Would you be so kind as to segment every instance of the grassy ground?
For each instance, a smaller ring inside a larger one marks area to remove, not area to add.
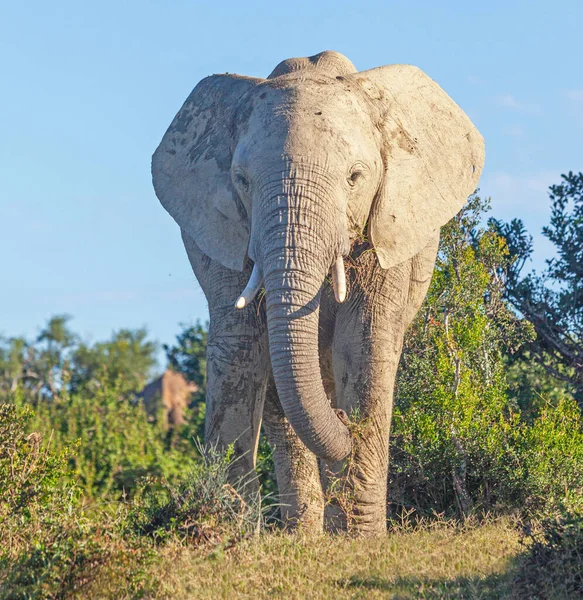
[[[517,566],[525,549],[520,543],[520,535],[516,526],[506,519],[475,527],[469,526],[463,528],[442,524],[431,528],[413,529],[395,532],[377,540],[358,540],[341,537],[269,534],[241,542],[230,549],[199,550],[175,545],[163,548],[147,569],[143,590],[145,598],[199,599],[240,598],[292,598],[313,599],[376,598],[412,599],[423,598],[516,598],[514,584]],[[116,565],[110,565],[97,578],[89,589],[83,589],[82,598],[127,598],[127,582],[117,574]]]

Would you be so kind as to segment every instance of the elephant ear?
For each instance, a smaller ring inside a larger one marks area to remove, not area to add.
[[[194,89],[172,122],[152,158],[152,177],[156,194],[162,204],[185,233],[192,238],[203,252],[226,267],[243,271],[249,239],[250,221],[246,208],[241,202],[232,184],[230,172],[232,155],[231,144],[233,129],[233,119],[245,94],[263,80],[232,75],[213,75],[202,80]]]
[[[391,65],[362,72],[353,76],[366,91],[380,110],[381,129],[384,139],[385,174],[369,217],[369,230],[381,267],[389,268],[417,254],[428,242],[436,231],[456,214],[476,188],[484,164],[484,143],[482,137],[465,113],[436,83],[419,69],[408,65]]]

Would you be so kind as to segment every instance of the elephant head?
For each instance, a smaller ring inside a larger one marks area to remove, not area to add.
[[[357,73],[350,60],[335,52],[324,52],[313,57],[283,61],[266,80],[225,74],[205,78],[194,89],[168,129],[153,157],[152,171],[156,195],[187,236],[191,237],[203,252],[229,269],[242,270],[249,258],[255,262],[251,280],[236,305],[243,308],[263,282],[265,289],[270,352],[277,390],[288,419],[301,439],[315,454],[329,460],[341,460],[351,451],[350,435],[342,417],[333,411],[323,388],[318,355],[318,325],[320,290],[331,267],[337,301],[345,299],[343,256],[349,253],[351,242],[366,230],[382,268],[388,269],[412,257],[423,248],[436,231],[457,213],[476,187],[484,161],[483,139],[466,115],[434,81],[414,66],[392,65]]]

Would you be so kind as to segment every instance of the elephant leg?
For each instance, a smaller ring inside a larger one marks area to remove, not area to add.
[[[312,530],[321,530],[323,526],[324,505],[322,488],[320,482],[317,458],[306,447],[293,430],[282,409],[272,376],[268,381],[263,417],[263,422],[268,440],[272,449],[278,487],[278,498],[282,520],[286,528],[291,529],[308,526]]]
[[[350,415],[352,420],[353,454],[342,464],[326,464],[329,480],[334,480],[330,502],[326,515],[326,525],[332,529],[344,529],[366,535],[383,534],[386,530],[386,500],[389,453],[389,439],[395,379],[401,354],[405,331],[422,304],[431,279],[439,237],[437,235],[421,252],[410,260],[388,270],[382,270],[370,253],[364,253],[356,259],[356,268],[351,271],[351,289],[349,299],[338,309],[333,346],[333,364],[336,388],[336,404]]]
[[[183,239],[191,265],[208,301],[210,319],[207,349],[207,366],[205,444],[223,449],[233,444],[236,458],[232,464],[230,474],[232,481],[246,480],[249,492],[258,492],[258,483],[254,472],[269,362],[268,345],[264,311],[257,300],[242,310],[235,309],[235,302],[248,281],[251,271],[250,265],[242,272],[233,271],[212,260],[201,252],[192,240],[183,233]]]
[[[391,269],[391,278],[378,271],[375,276],[385,281],[378,281],[375,287],[369,279],[354,281],[349,300],[338,311],[333,348],[333,366],[335,375],[337,407],[346,411],[352,422],[353,453],[341,464],[325,464],[329,502],[326,518],[327,528],[334,530],[346,530],[360,534],[371,535],[380,534],[386,531],[386,496],[388,469],[389,438],[394,382],[402,347],[404,328],[404,313],[407,297],[407,286],[410,262]],[[367,282],[376,290],[368,289]]]

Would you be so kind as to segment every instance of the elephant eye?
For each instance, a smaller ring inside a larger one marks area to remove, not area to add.
[[[351,172],[347,180],[349,185],[352,187],[354,187],[358,181],[362,178],[363,174],[363,172],[359,170],[354,170],[356,171]]]
[[[247,191],[249,187],[249,180],[242,173],[238,172],[235,175],[235,184],[241,189],[245,191]]]

